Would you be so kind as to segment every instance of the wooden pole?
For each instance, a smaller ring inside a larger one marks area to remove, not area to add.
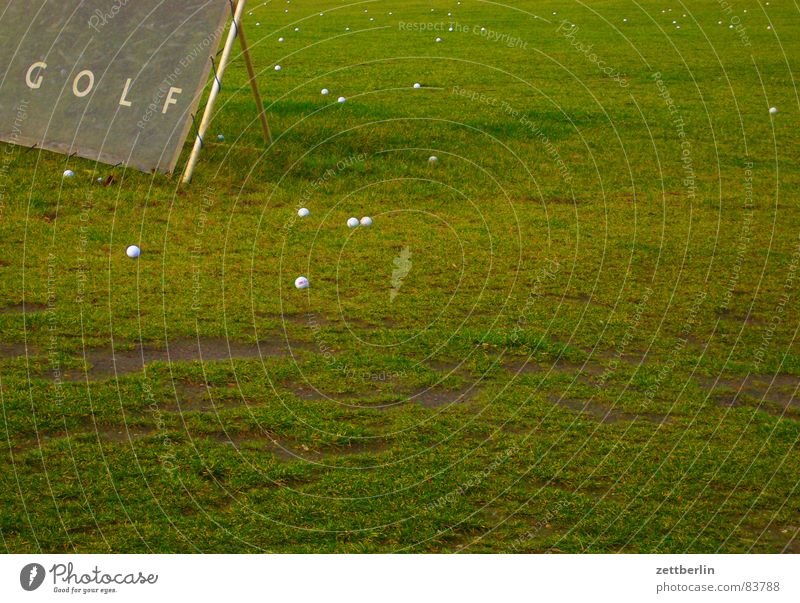
[[[234,13],[233,20],[223,51],[216,69],[215,77],[202,119],[198,128],[198,133],[191,153],[183,174],[182,181],[185,185],[190,182],[202,148],[205,135],[211,120],[214,105],[221,88],[221,80],[228,63],[233,45],[237,38],[242,15],[245,8],[246,0],[239,0]]]
[[[266,115],[261,95],[257,84],[256,75],[251,59],[250,54],[243,27],[240,25],[238,30],[240,42],[246,64],[251,86],[256,103],[256,105],[262,128],[264,139],[267,144],[272,144],[272,139],[271,134]]]

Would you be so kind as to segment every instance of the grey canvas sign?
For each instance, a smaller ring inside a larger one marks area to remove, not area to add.
[[[0,140],[75,155],[114,165],[121,163],[143,171],[171,172],[175,166],[211,68],[211,63],[232,8],[229,0],[0,0]]]

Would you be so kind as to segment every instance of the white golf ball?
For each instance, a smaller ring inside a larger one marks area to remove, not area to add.
[[[774,115],[778,113],[778,109],[776,107],[772,107],[769,109],[769,113],[772,115]]]
[[[284,42],[284,38],[283,37],[279,37],[278,40],[278,42],[282,42],[280,43]]]
[[[309,282],[307,278],[303,276],[299,276],[295,281],[295,287],[298,289],[305,289],[309,287]]]
[[[70,178],[74,177],[75,173],[72,170],[68,169],[63,172],[63,177],[66,178]]]
[[[98,183],[102,183],[103,182],[103,178],[102,177],[98,177],[97,180]]]
[[[432,156],[428,158],[430,163],[435,163],[438,161],[438,157],[434,156]]]
[[[323,95],[327,95],[329,94],[329,90],[327,88],[323,88],[321,91],[322,96]]]
[[[283,68],[279,65],[275,65],[275,68],[274,66],[275,71],[279,71]]]
[[[139,257],[141,252],[140,248],[135,245],[129,245],[126,250],[126,255],[130,258],[134,259]]]
[[[438,43],[442,41],[443,40],[439,37],[437,37],[435,41]]]
[[[421,88],[421,84],[419,83],[415,83],[413,86],[413,88],[417,89]]]
[[[217,140],[221,142],[225,140],[225,138],[223,134],[218,134],[217,136]]]
[[[351,228],[354,228],[358,226],[360,222],[357,218],[353,217],[352,217],[347,220],[347,226]]]
[[[303,207],[298,210],[298,216],[302,218],[303,217],[308,217],[306,216],[310,215],[310,211],[307,208]]]
[[[294,31],[297,32],[301,31],[300,30],[300,28],[299,27],[295,27]]]
[[[346,100],[346,98],[342,96],[340,96],[337,100],[338,103],[344,103]]]
[[[373,223],[372,218],[367,216],[361,218],[360,222],[361,226],[370,227]]]

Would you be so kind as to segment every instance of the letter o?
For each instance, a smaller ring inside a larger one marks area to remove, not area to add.
[[[84,97],[90,93],[94,85],[94,73],[88,70],[84,70],[79,72],[74,79],[72,89],[73,93],[76,97],[80,98]],[[80,91],[78,89],[78,84],[83,77],[88,76],[89,80],[89,84],[84,90]]]

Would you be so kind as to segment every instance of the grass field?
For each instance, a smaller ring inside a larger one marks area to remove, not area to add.
[[[800,56],[800,20],[795,6],[780,1],[681,2],[421,1],[346,3],[297,0],[251,4],[245,21],[275,140],[268,149],[263,144],[241,55],[232,61],[211,130],[226,140],[207,143],[193,184],[2,144],[0,237],[0,547],[13,552],[800,552],[800,313],[800,225],[796,70]],[[347,229],[347,217],[373,216],[372,228]],[[143,248],[138,261],[124,255],[130,243]],[[302,273],[312,285],[302,292],[292,284]],[[110,187],[94,182],[113,173]]]

